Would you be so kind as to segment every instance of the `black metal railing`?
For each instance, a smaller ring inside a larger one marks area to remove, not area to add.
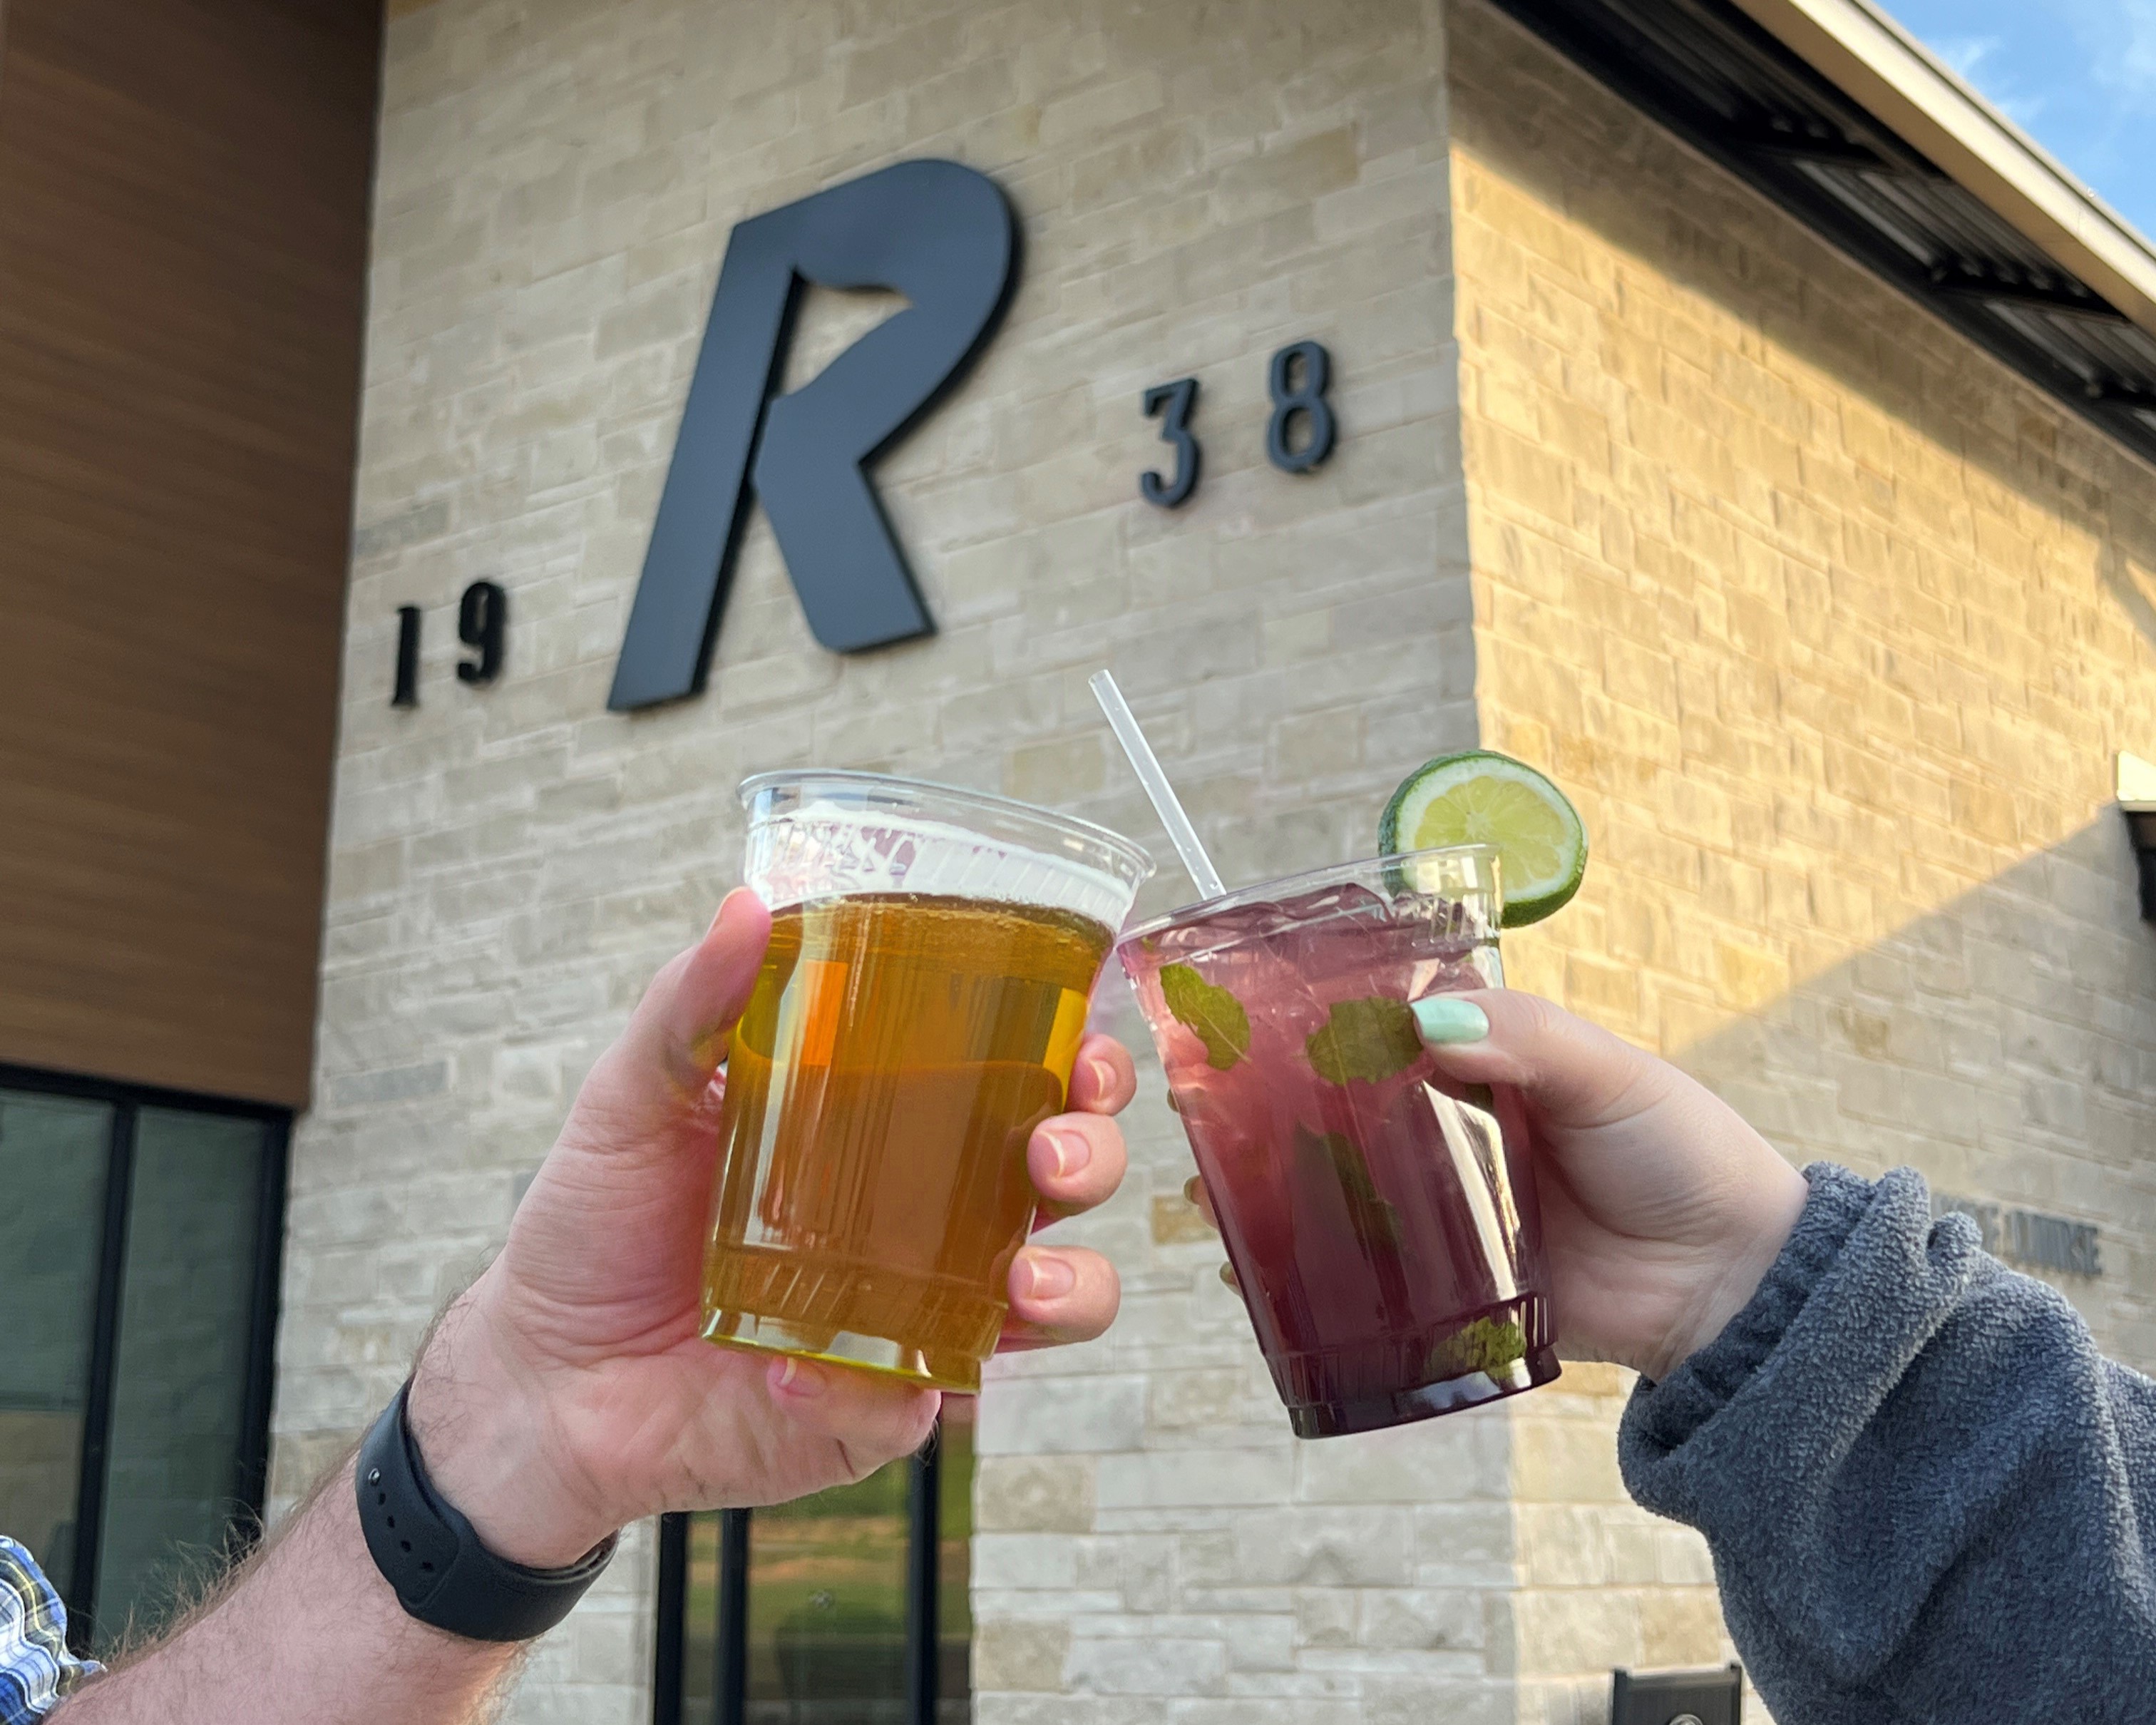
[[[653,1725],[961,1725],[970,1718],[969,1546],[972,1470],[972,1402],[949,1398],[936,1435],[921,1452],[856,1484],[767,1511],[732,1510],[661,1518]]]

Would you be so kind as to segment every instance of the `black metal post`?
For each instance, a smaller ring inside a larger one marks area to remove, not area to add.
[[[660,1516],[658,1538],[658,1574],[652,1725],[682,1725],[690,1515],[675,1512]]]
[[[935,1725],[940,1686],[940,1628],[939,1625],[941,1423],[910,1466],[910,1529],[907,1558],[907,1620],[906,1683],[909,1725]]]
[[[717,1618],[714,1643],[714,1712],[716,1725],[745,1725],[747,1679],[748,1575],[752,1512],[745,1508],[722,1512],[720,1534]]]
[[[131,1102],[115,1103],[110,1132],[100,1269],[85,1405],[78,1491],[74,1552],[69,1589],[69,1642],[79,1654],[88,1654],[92,1640],[110,1429],[116,1363],[137,1111]]]
[[[256,1251],[250,1305],[249,1353],[234,1493],[244,1512],[236,1523],[235,1553],[256,1543],[266,1509],[270,1415],[275,1380],[275,1332],[280,1301],[285,1206],[287,1191],[290,1120],[288,1115],[263,1122],[257,1190]]]

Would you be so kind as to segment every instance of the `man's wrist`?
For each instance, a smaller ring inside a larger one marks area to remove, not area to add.
[[[536,1373],[516,1363],[502,1343],[484,1298],[484,1281],[446,1314],[415,1368],[407,1400],[408,1427],[433,1482],[443,1498],[465,1517],[488,1551],[509,1562],[536,1569],[571,1566],[616,1531],[567,1476],[544,1390]]]

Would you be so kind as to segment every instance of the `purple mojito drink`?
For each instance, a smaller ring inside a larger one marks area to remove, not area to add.
[[[1319,871],[1204,902],[1133,931],[1117,948],[1149,1023],[1265,1356],[1297,1435],[1316,1437],[1393,1426],[1522,1391],[1558,1377],[1537,1213],[1517,1096],[1445,1079],[1418,1037],[1409,1006],[1430,994],[1502,985],[1496,855],[1478,848],[1420,852]]]

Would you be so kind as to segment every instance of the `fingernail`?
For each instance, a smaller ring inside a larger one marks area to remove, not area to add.
[[[1414,1003],[1412,1008],[1423,1041],[1435,1045],[1468,1043],[1481,1040],[1488,1035],[1489,1024],[1486,1013],[1472,1001],[1436,995]]]
[[[1103,1060],[1093,1059],[1086,1062],[1089,1076],[1096,1095],[1105,1096],[1114,1084],[1115,1071],[1111,1064]]]
[[[736,887],[726,894],[714,915],[711,927],[715,930],[726,920],[729,909],[737,901],[755,898],[754,889],[743,886]]]
[[[1073,1132],[1055,1132],[1049,1135],[1055,1158],[1055,1173],[1059,1178],[1066,1178],[1085,1168],[1092,1158],[1092,1147],[1083,1135]]]
[[[1199,1203],[1200,1187],[1200,1176],[1194,1175],[1187,1178],[1183,1186],[1183,1194],[1186,1201],[1194,1206]]]
[[[1076,1279],[1075,1269],[1062,1258],[1042,1254],[1033,1254],[1027,1260],[1029,1277],[1028,1292],[1030,1297],[1040,1300],[1052,1299],[1068,1294],[1075,1286]]]
[[[775,1379],[774,1389],[799,1398],[811,1398],[820,1395],[825,1387],[824,1374],[816,1368],[796,1358],[785,1358]]]

